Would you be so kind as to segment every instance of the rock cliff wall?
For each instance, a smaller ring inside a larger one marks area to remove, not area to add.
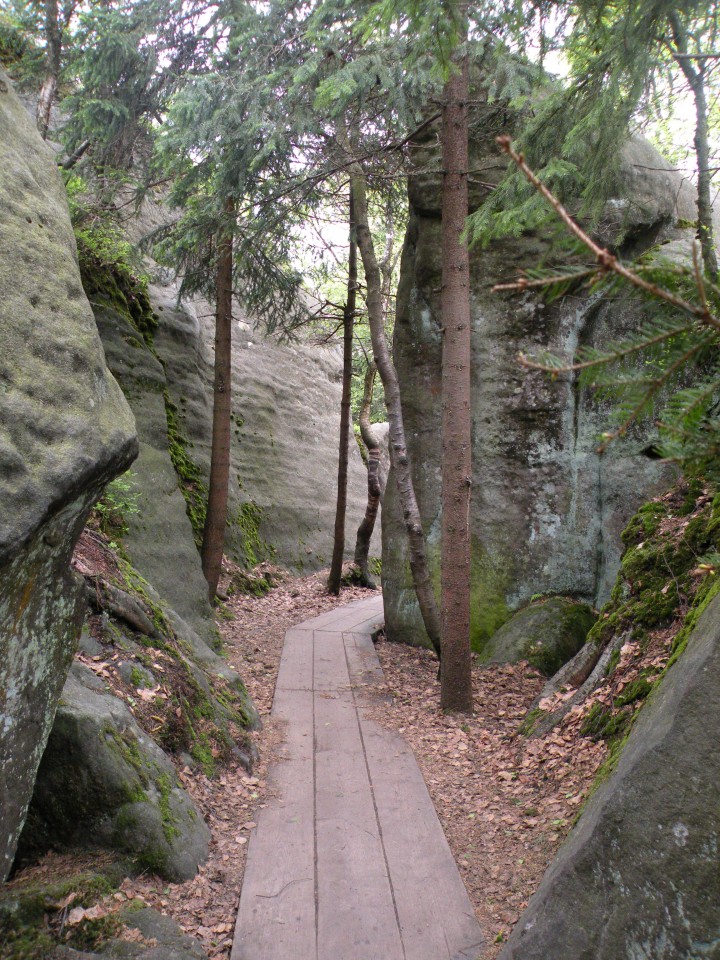
[[[252,327],[238,307],[233,334],[233,395],[232,468],[229,512],[228,553],[249,566],[267,557],[292,568],[314,570],[330,563],[336,499],[341,383],[341,357],[338,349],[318,347],[306,342],[280,343]],[[158,351],[167,364],[169,391],[177,407],[181,428],[191,443],[190,454],[205,478],[209,475],[214,329],[213,309],[202,300],[176,310],[176,287],[154,285],[151,293],[161,321],[156,339]],[[364,514],[367,491],[366,472],[356,443],[351,438],[346,533],[346,556],[352,557],[356,530]],[[180,333],[193,342],[181,351],[172,348]],[[194,357],[194,372],[183,368],[189,357]]]
[[[611,753],[580,818],[550,866],[501,954],[502,960],[664,960],[718,957],[720,944],[720,873],[718,869],[720,818],[717,795],[720,761],[716,747],[720,723],[715,705],[720,693],[720,601],[717,577],[698,568],[697,557],[717,551],[720,498],[684,486],[641,508],[623,535],[627,548],[611,600],[603,610],[593,641],[622,652],[605,668],[608,684],[620,658],[651,649],[660,654],[659,664],[646,666],[618,697],[596,702],[585,715],[585,731],[611,742]],[[533,724],[543,712],[535,709]]]
[[[106,364],[93,316],[82,288],[64,188],[50,150],[44,143],[0,70],[0,167],[3,171],[0,203],[0,394],[0,732],[0,880],[7,876],[27,809],[37,768],[51,727],[58,697],[68,671],[84,607],[84,593],[70,571],[69,561],[88,512],[108,480],[128,467],[137,453],[134,418]]]
[[[620,336],[637,322],[637,313],[625,304],[578,294],[549,305],[530,293],[520,296],[491,294],[492,284],[513,279],[521,269],[537,266],[549,252],[549,238],[527,235],[471,253],[473,462],[472,539],[472,640],[478,650],[511,613],[535,594],[562,593],[597,605],[607,597],[619,562],[621,530],[638,505],[668,481],[655,462],[643,455],[649,438],[638,431],[599,457],[596,451],[598,435],[606,428],[608,412],[566,375],[551,383],[546,376],[523,371],[516,355],[549,349],[571,359],[579,344],[598,344]],[[440,335],[441,233],[439,184],[422,173],[410,182],[410,219],[404,250],[395,329],[395,356],[403,393],[404,414],[418,498],[428,540],[430,561],[439,582],[440,482]],[[624,162],[625,191],[608,207],[602,235],[607,242],[622,230],[626,247],[634,251],[674,235],[675,223],[695,216],[691,193],[649,145],[639,140],[628,145]],[[388,484],[383,517],[383,576],[388,636],[411,643],[427,642],[413,592],[393,481]],[[506,166],[494,142],[495,130],[490,116],[473,142],[471,168],[481,170],[484,183],[498,182]],[[478,208],[488,192],[477,184],[471,189],[471,208]]]

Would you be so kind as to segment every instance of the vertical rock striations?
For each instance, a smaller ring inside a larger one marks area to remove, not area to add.
[[[0,335],[0,666],[0,873],[3,880],[8,874],[42,754],[74,648],[79,619],[84,611],[84,596],[69,569],[70,556],[88,511],[108,480],[128,467],[137,452],[134,419],[113,377],[108,372],[93,316],[82,288],[64,190],[51,150],[44,143],[0,70]]]
[[[597,344],[621,336],[638,321],[633,306],[594,298],[581,291],[548,305],[531,293],[519,296],[493,294],[490,287],[546,260],[553,239],[534,234],[499,242],[471,253],[473,464],[471,590],[471,636],[477,651],[514,610],[538,593],[563,593],[594,604],[606,599],[619,563],[621,530],[638,505],[665,482],[656,462],[640,454],[650,441],[640,431],[613,445],[601,459],[596,452],[597,438],[607,425],[607,412],[565,374],[552,383],[544,374],[525,372],[516,361],[519,352],[532,354],[548,348],[571,359],[580,343]],[[403,392],[404,413],[417,493],[439,588],[440,486],[440,334],[441,230],[439,180],[422,172],[409,182],[410,216],[402,263],[395,332],[395,359]],[[632,141],[625,152],[623,196],[609,204],[601,233],[606,243],[623,234],[623,251],[634,253],[672,234],[676,221],[694,216],[692,198],[666,163],[644,141]],[[419,645],[427,642],[413,594],[393,480],[389,481],[383,510],[383,579],[388,636]],[[509,126],[505,109],[487,104],[476,117],[470,164],[484,182],[471,184],[470,207],[476,210],[488,195],[487,185],[498,182],[506,166],[493,139]],[[420,152],[424,163],[434,132],[427,131],[428,142]]]

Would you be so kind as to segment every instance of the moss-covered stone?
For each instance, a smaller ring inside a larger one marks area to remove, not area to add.
[[[20,842],[20,856],[26,861],[50,847],[85,846],[108,846],[134,856],[140,864],[174,881],[191,878],[207,854],[209,831],[185,792],[178,784],[173,764],[135,722],[125,705],[106,691],[103,684],[86,668],[75,664],[63,692],[63,697],[40,768],[26,827]]]
[[[134,420],[116,382],[108,370],[91,311],[81,285],[67,201],[54,154],[42,140],[6,76],[0,70],[0,290],[0,504],[0,763],[3,785],[0,789],[0,882],[7,876],[32,790],[32,786],[79,631],[82,597],[68,563],[88,512],[108,481],[127,468],[138,451]]]
[[[720,721],[715,706],[720,692],[720,610],[715,584],[697,601],[682,656],[651,684],[648,674],[621,691],[626,708],[652,689],[641,711],[632,714],[596,704],[585,719],[585,733],[614,738],[610,754],[599,775],[595,791],[500,956],[505,960],[573,960],[586,954],[590,943],[593,957],[602,960],[635,957],[662,958],[714,956],[720,937],[720,874],[717,868],[720,821],[717,791],[720,766],[716,745],[720,732]],[[713,504],[695,504],[702,520],[690,535],[713,530]],[[668,521],[673,510],[654,531],[670,553]],[[684,528],[680,524],[673,530],[682,557]],[[681,576],[682,589],[690,583]]]
[[[532,604],[517,613],[492,636],[480,655],[481,662],[515,662],[526,659],[545,676],[551,676],[581,648],[596,619],[595,613],[585,604],[559,597],[554,597],[542,602]]]

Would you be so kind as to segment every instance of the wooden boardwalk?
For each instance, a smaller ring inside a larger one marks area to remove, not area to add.
[[[250,842],[231,960],[477,960],[483,937],[413,754],[401,738],[369,720],[363,707],[364,694],[383,676],[369,634],[383,620],[382,597],[372,597],[329,612],[287,631],[272,713],[287,723],[287,739],[271,774],[274,798],[262,812]]]

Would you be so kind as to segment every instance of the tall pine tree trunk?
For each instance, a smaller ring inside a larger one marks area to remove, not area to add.
[[[38,99],[36,110],[36,121],[38,129],[43,139],[47,139],[53,102],[57,89],[61,65],[62,33],[58,17],[58,5],[57,0],[45,0],[45,16],[44,29],[46,49],[46,70]]]
[[[209,601],[214,601],[220,575],[224,549],[230,468],[231,412],[232,289],[233,283],[233,223],[235,215],[234,201],[229,198],[225,205],[226,222],[218,235],[218,255],[216,271],[216,305],[213,422],[209,490],[201,553],[202,569],[208,584]]]
[[[442,448],[441,597],[443,652],[441,671],[441,709],[471,714],[473,708],[470,637],[470,506],[472,479],[471,450],[469,252],[461,237],[468,211],[468,71],[467,56],[445,84],[442,126],[442,281],[441,308],[443,331],[442,367]]]
[[[357,249],[355,232],[353,196],[350,190],[349,207],[349,231],[350,241],[348,271],[347,294],[343,317],[343,369],[337,493],[333,556],[327,586],[330,593],[339,595],[345,542],[345,529],[351,409],[352,355],[353,334],[356,305],[357,275]]]
[[[362,168],[356,161],[350,165],[351,189],[354,197],[358,247],[362,258],[366,281],[367,308],[374,358],[383,384],[388,415],[390,456],[397,485],[399,500],[408,538],[410,564],[415,590],[426,631],[437,656],[441,657],[441,640],[440,617],[429,572],[422,524],[413,484],[402,414],[400,390],[396,371],[387,347],[383,319],[382,280],[369,225],[365,178]]]
[[[368,451],[367,474],[368,497],[365,514],[357,531],[354,561],[360,573],[360,581],[362,585],[374,589],[376,585],[369,574],[368,565],[370,544],[381,498],[381,488],[379,475],[380,445],[377,437],[372,429],[370,418],[373,390],[377,368],[375,362],[371,361],[368,365],[365,377],[363,398],[359,419],[362,439]]]

